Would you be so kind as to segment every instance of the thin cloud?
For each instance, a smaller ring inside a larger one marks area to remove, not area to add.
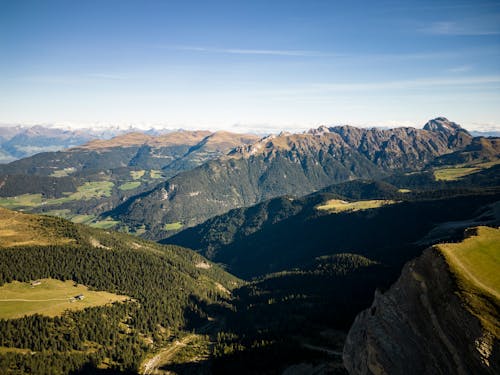
[[[255,95],[261,97],[266,95],[280,101],[285,100],[295,100],[299,98],[312,101],[326,101],[330,99],[330,94],[363,93],[363,92],[370,93],[376,92],[404,90],[429,89],[456,87],[481,88],[485,86],[499,84],[500,82],[500,75],[494,76],[460,77],[452,78],[427,78],[410,80],[388,81],[370,82],[322,83],[310,84],[301,86],[291,87],[281,90],[267,90],[254,92]]]
[[[479,22],[475,24],[464,22],[439,21],[441,22],[434,22],[426,26],[419,29],[420,32],[432,35],[455,36],[478,36],[499,35],[500,33],[498,26],[492,25],[484,25]]]
[[[460,50],[440,51],[423,51],[396,53],[358,53],[352,52],[340,53],[329,51],[305,50],[266,49],[227,48],[217,48],[198,46],[170,46],[156,45],[152,48],[169,49],[179,51],[219,54],[249,55],[260,56],[278,56],[289,57],[332,58],[344,60],[358,59],[368,59],[382,61],[388,60],[392,61],[397,60],[424,60],[447,59],[454,59],[459,58],[465,55],[490,55],[499,53],[498,47],[496,46],[469,48]]]
[[[178,50],[199,52],[212,53],[232,54],[243,55],[260,55],[283,56],[313,57],[331,57],[342,56],[344,55],[329,53],[324,53],[319,51],[303,50],[291,50],[269,49],[252,49],[230,48],[213,48],[207,47],[185,46],[179,47],[173,47]]]
[[[59,84],[68,85],[79,84],[91,81],[101,80],[108,81],[115,81],[127,79],[123,76],[114,74],[100,73],[87,73],[89,74],[61,75],[45,75],[23,76],[17,77],[18,80],[40,84],[40,83],[47,84]]]
[[[123,80],[126,78],[123,76],[114,74],[102,73],[89,73],[91,74],[87,74],[86,77],[95,79],[112,80]]]
[[[461,73],[468,72],[472,70],[472,67],[469,65],[462,65],[464,66],[459,66],[453,67],[447,70],[450,72],[453,73]]]
[[[452,78],[430,78],[410,80],[390,81],[383,82],[363,83],[319,84],[313,86],[321,90],[332,91],[341,91],[345,90],[350,91],[376,90],[391,89],[406,89],[421,88],[441,86],[465,86],[491,84],[500,83],[500,76],[497,75],[493,76],[482,76],[474,77]]]

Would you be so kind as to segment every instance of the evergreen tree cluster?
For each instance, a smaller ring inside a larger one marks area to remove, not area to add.
[[[94,368],[99,364],[115,371],[137,371],[141,361],[152,348],[163,344],[180,330],[191,329],[207,320],[210,304],[227,304],[218,284],[230,289],[238,284],[238,280],[214,265],[207,269],[196,268],[196,263],[204,258],[187,249],[175,246],[162,246],[120,234],[84,228],[68,223],[59,227],[61,235],[72,234],[77,243],[66,245],[38,246],[3,248],[0,252],[0,285],[16,280],[23,282],[45,278],[70,280],[96,290],[103,290],[132,297],[128,302],[65,312],[62,316],[52,318],[36,315],[10,320],[0,320],[0,346],[7,349],[0,352],[0,373],[12,373],[62,374],[81,369],[84,365]],[[98,242],[99,246],[91,246],[90,237]]]

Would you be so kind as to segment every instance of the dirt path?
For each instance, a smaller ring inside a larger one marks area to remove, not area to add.
[[[145,375],[151,375],[155,373],[159,366],[167,363],[177,352],[181,347],[185,346],[197,336],[195,334],[191,334],[186,336],[179,340],[174,341],[169,347],[163,349],[157,354],[152,358],[146,361],[143,365],[143,369],[142,373]]]
[[[338,356],[342,357],[342,352],[333,350],[329,348],[317,346],[305,343],[301,345],[302,346],[309,349],[323,352],[329,355]]]
[[[174,341],[172,344],[164,348],[153,357],[150,359],[145,361],[142,366],[142,375],[152,375],[156,373],[159,367],[167,364],[173,358],[177,351],[188,344],[196,338],[200,334],[204,334],[208,332],[214,328],[215,324],[214,322],[210,322],[200,328],[198,334],[190,334],[186,336],[179,340]]]
[[[55,298],[57,299],[0,299],[0,302],[39,302],[58,301],[68,301],[70,300],[69,296],[68,298],[59,299]]]

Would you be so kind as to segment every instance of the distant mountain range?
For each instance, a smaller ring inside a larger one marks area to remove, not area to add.
[[[44,152],[52,152],[83,145],[91,141],[103,140],[108,140],[114,137],[130,133],[137,133],[141,134],[145,137],[153,137],[177,131],[169,129],[154,129],[144,130],[132,127],[126,128],[113,127],[101,128],[80,128],[76,129],[64,128],[40,125],[30,126],[5,126],[0,126],[0,164],[7,163],[39,153]]]
[[[123,132],[117,129],[105,130],[80,129],[76,130],[63,129],[37,125],[32,127],[20,126],[0,126],[0,164],[9,162],[36,154],[42,152],[56,151],[84,144],[94,139],[106,139],[111,138]]]
[[[165,235],[164,226],[173,223],[180,223],[184,226],[191,226],[236,207],[248,206],[274,197],[290,194],[301,196],[335,183],[361,178],[379,178],[395,172],[409,172],[419,170],[438,157],[464,148],[472,142],[473,137],[458,125],[442,117],[428,122],[423,129],[407,128],[398,128],[387,130],[358,128],[349,126],[321,127],[302,134],[284,134],[266,137],[254,143],[237,147],[227,155],[210,161],[198,167],[179,174],[157,186],[150,192],[132,198],[107,214],[133,228],[145,224],[151,239],[159,239]]]

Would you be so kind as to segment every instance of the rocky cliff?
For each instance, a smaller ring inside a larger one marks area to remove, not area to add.
[[[463,243],[438,246],[426,250],[422,256],[406,265],[399,280],[385,293],[376,293],[373,305],[357,317],[347,337],[343,355],[344,363],[350,374],[500,374],[500,294],[498,269],[500,265],[500,229],[481,227],[468,231],[468,237]]]

